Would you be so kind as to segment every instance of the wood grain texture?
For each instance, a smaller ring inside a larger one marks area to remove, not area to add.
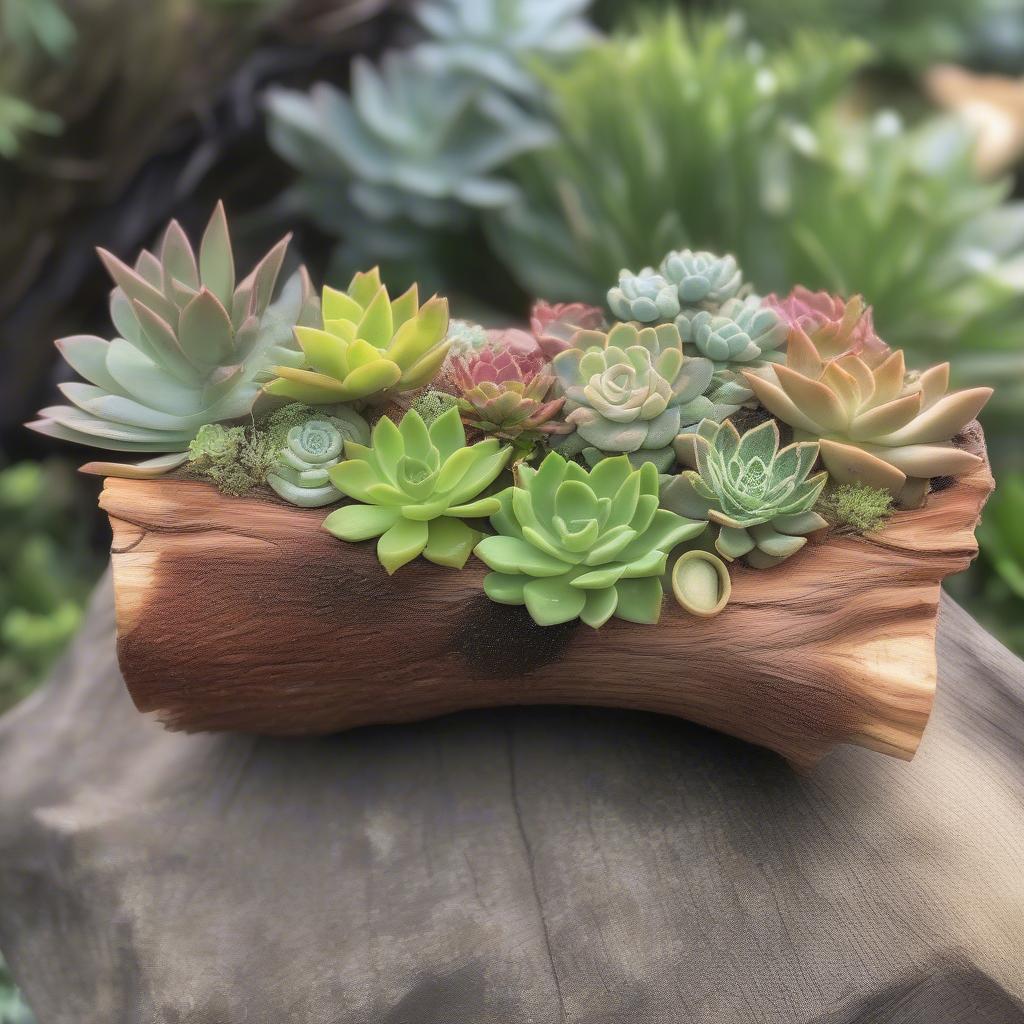
[[[735,569],[731,605],[714,620],[695,619],[668,600],[658,627],[635,626],[614,619],[598,632],[580,624],[542,629],[521,609],[494,605],[481,592],[485,566],[474,560],[458,573],[418,560],[389,579],[376,561],[373,542],[344,545],[321,529],[324,510],[301,510],[259,498],[229,499],[203,483],[108,480],[100,500],[115,530],[112,554],[121,670],[137,707],[176,731],[231,730],[283,735],[326,734],[360,725],[416,720],[469,708],[522,704],[590,704],[677,715],[775,750],[799,767],[809,767],[837,743],[848,742],[909,759],[916,750],[933,704],[935,685],[935,623],[942,578],[966,568],[977,551],[973,530],[993,482],[987,463],[930,496],[924,509],[898,514],[883,532],[868,538],[829,538],[771,570]],[[963,443],[983,455],[981,428],[973,424]]]
[[[82,633],[49,685],[0,719],[0,948],[42,1024],[1024,1024],[1024,666],[948,600],[942,600],[938,633],[939,685],[934,713],[918,754],[910,765],[850,746],[837,748],[811,776],[794,774],[777,756],[675,718],[615,710],[532,707],[470,712],[418,723],[301,739],[169,732],[134,709],[117,670],[110,580],[99,591]]]

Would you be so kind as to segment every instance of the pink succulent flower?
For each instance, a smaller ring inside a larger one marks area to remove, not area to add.
[[[604,315],[601,308],[578,302],[551,304],[543,300],[538,300],[531,311],[531,330],[541,351],[550,359],[572,346],[572,339],[578,331],[601,329],[604,325]]]
[[[506,348],[487,347],[469,359],[456,358],[452,361],[451,377],[460,395],[459,403],[465,423],[486,433],[511,440],[520,439],[527,435],[566,433],[573,428],[554,419],[564,405],[564,398],[547,399],[554,384],[554,377],[544,372],[546,362],[540,352],[525,354]]]
[[[877,365],[889,355],[891,349],[874,331],[872,308],[866,305],[862,296],[858,295],[847,300],[824,291],[813,292],[802,286],[796,286],[785,299],[773,294],[766,297],[765,304],[776,311],[788,325],[791,333],[798,330],[812,341],[823,357],[832,358],[849,354],[858,355],[870,365]]]

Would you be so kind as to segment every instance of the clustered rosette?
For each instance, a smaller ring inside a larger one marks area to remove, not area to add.
[[[821,291],[813,292],[803,286],[797,286],[783,299],[773,293],[765,299],[765,304],[776,312],[786,326],[789,334],[799,333],[809,338],[820,354],[827,358],[834,358],[844,354],[856,354],[870,365],[876,365],[887,357],[892,350],[875,332],[872,309],[859,294],[848,300]]]
[[[540,353],[526,354],[507,348],[487,346],[470,358],[457,358],[451,361],[450,371],[452,380],[459,393],[459,407],[466,425],[490,435],[512,441],[534,442],[541,434],[567,433],[571,427],[555,419],[565,402],[563,397],[549,398],[556,379],[545,371],[546,361]]]
[[[580,330],[604,330],[605,322],[603,311],[598,307],[579,302],[550,304],[542,300],[534,305],[531,314],[531,329],[539,349],[548,359],[552,359],[561,352],[573,346],[573,339]]]

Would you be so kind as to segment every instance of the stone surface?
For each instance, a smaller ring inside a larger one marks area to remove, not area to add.
[[[296,740],[168,733],[135,712],[115,666],[110,581],[99,589],[85,630],[49,685],[0,721],[0,946],[42,1024],[554,1024],[761,1024],[1014,1024],[1024,1016],[1024,667],[949,601],[940,615],[938,697],[919,752],[910,765],[858,748],[840,747],[810,775],[798,776],[773,754],[677,720],[641,713],[570,708],[475,711],[415,725],[367,728],[328,738]]]

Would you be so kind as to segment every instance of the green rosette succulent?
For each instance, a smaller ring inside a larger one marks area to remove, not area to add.
[[[330,480],[339,491],[361,503],[344,507],[330,514],[322,525],[331,533],[344,540],[354,542],[379,537],[376,554],[389,575],[421,554],[431,563],[462,569],[480,535],[461,520],[490,516],[501,508],[497,497],[478,497],[495,481],[507,463],[511,450],[492,437],[467,448],[464,429],[457,409],[452,409],[440,416],[428,429],[419,414],[411,409],[398,425],[385,415],[374,426],[369,447],[348,440],[345,445],[346,460],[328,470]]]
[[[625,269],[620,272],[618,285],[610,289],[607,296],[609,307],[615,317],[622,321],[636,321],[642,323],[652,323],[670,321],[679,313],[680,309],[675,287],[651,267],[645,267],[637,275]]]
[[[736,296],[743,285],[743,275],[732,255],[718,256],[710,252],[685,250],[669,252],[660,265],[661,276],[676,288],[679,303],[683,306],[705,304],[709,306],[717,306]]]
[[[294,334],[306,358],[303,366],[275,366],[274,371],[279,377],[265,386],[267,393],[312,405],[359,401],[381,403],[390,400],[395,394],[415,390],[431,382],[447,355],[449,316],[447,299],[435,296],[421,306],[416,285],[393,301],[376,268],[354,276],[346,293],[325,287],[322,300],[323,328],[298,327]]]
[[[607,334],[597,331],[579,331],[574,340],[575,347],[558,354],[551,364],[566,397],[565,421],[578,429],[572,440],[592,465],[607,455],[628,454],[635,465],[652,461],[663,472],[675,461],[671,444],[681,429],[716,415],[716,408],[703,394],[712,380],[713,366],[708,359],[685,356],[678,329],[672,324],[643,328],[630,324],[618,324]]]
[[[276,460],[265,481],[281,498],[297,506],[310,508],[324,506],[341,500],[342,494],[330,481],[329,470],[344,459],[344,446],[347,440],[366,445],[370,440],[370,427],[364,418],[351,408],[340,407],[330,415],[314,415],[289,429]]]
[[[500,508],[490,518],[497,535],[482,539],[474,552],[492,571],[484,578],[485,593],[496,603],[525,606],[536,624],[550,626],[578,618],[598,629],[613,615],[631,622],[654,624],[659,620],[663,598],[662,579],[669,552],[680,542],[697,537],[706,527],[706,522],[688,519],[658,506],[658,471],[649,463],[636,470],[624,456],[606,459],[590,471],[551,452],[536,470],[521,463],[517,470],[517,484],[499,494]]]
[[[758,296],[751,295],[743,299],[735,298],[726,300],[717,310],[697,309],[684,310],[675,320],[687,352],[711,359],[715,369],[714,381],[707,395],[717,405],[725,406],[730,414],[753,399],[753,393],[741,375],[740,370],[755,370],[768,364],[783,361],[784,355],[778,350],[786,343],[788,328],[781,316]]]
[[[740,435],[732,423],[701,422],[697,432],[680,438],[676,444],[680,461],[697,467],[670,478],[661,489],[661,504],[666,508],[684,516],[711,521],[721,526],[714,546],[724,558],[732,560],[743,557],[756,568],[773,567],[805,546],[807,535],[828,525],[813,509],[829,477],[826,472],[808,476],[819,455],[817,443],[798,442],[779,450],[779,429],[772,419]]]

